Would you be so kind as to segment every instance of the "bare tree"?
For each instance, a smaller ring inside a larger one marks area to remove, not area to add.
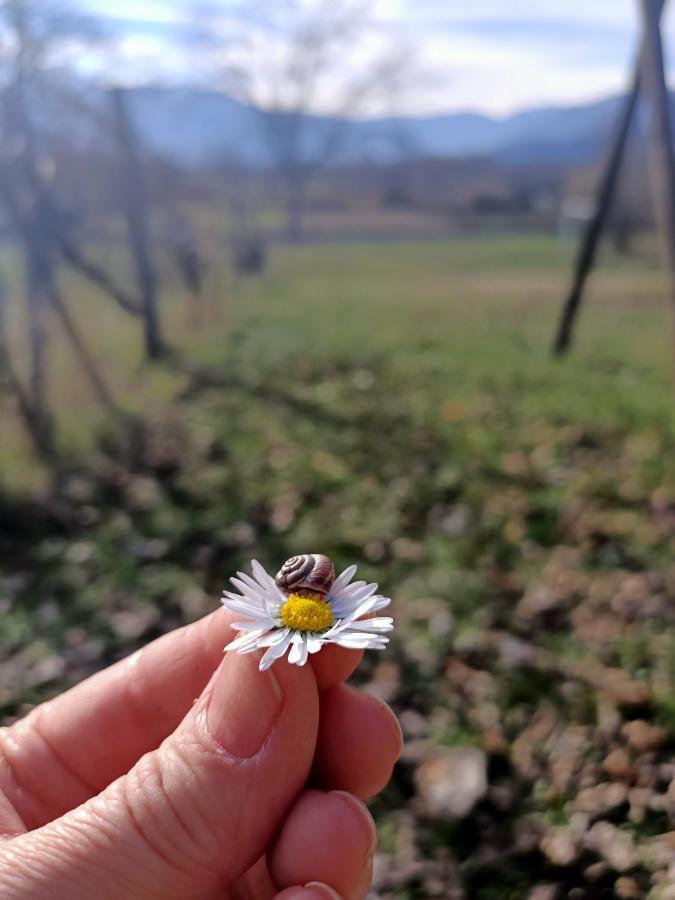
[[[374,101],[390,100],[398,94],[402,81],[410,70],[410,54],[401,42],[380,33],[375,25],[366,0],[316,0],[313,4],[295,0],[271,4],[261,0],[246,0],[239,8],[239,19],[246,22],[239,41],[231,33],[224,51],[227,60],[224,89],[253,108],[271,168],[275,170],[282,186],[286,236],[293,241],[302,238],[308,187],[317,173],[343,156],[352,134],[352,122]]]
[[[0,147],[0,194],[23,251],[26,278],[26,314],[30,355],[29,386],[18,396],[21,409],[30,409],[30,415],[24,416],[43,458],[54,457],[54,430],[47,389],[48,316],[50,298],[55,289],[52,252],[47,226],[40,203],[27,187],[34,176],[38,177],[44,157],[36,124],[51,86],[46,75],[53,62],[53,51],[65,29],[70,34],[79,27],[64,8],[53,4],[31,2],[27,0],[4,0],[0,5],[1,60],[0,77],[0,110],[2,129],[2,143]]]
[[[96,396],[112,415],[123,418],[93,353],[87,345],[76,320],[60,290],[58,279],[58,258],[69,250],[77,254],[68,235],[67,219],[48,182],[53,166],[49,146],[66,98],[72,97],[74,89],[62,67],[61,52],[66,44],[92,40],[97,35],[90,20],[66,3],[41,0],[3,0],[0,4],[0,124],[3,130],[0,145],[0,201],[24,262],[26,294],[25,306],[29,354],[29,377],[23,385],[11,357],[6,329],[2,335],[2,362],[7,385],[14,391],[25,425],[42,460],[55,463],[57,456],[54,420],[49,398],[48,355],[52,318],[58,320]]]

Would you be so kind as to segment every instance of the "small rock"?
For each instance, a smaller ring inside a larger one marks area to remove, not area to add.
[[[460,819],[467,815],[486,794],[488,789],[487,768],[487,757],[481,749],[474,747],[455,747],[437,753],[422,763],[416,770],[415,778],[418,794],[428,815],[443,817],[452,820]]]
[[[675,850],[675,831],[670,831],[658,835],[655,839],[665,842],[674,852]]]
[[[502,731],[498,729],[488,729],[481,734],[484,751],[490,756],[502,756],[507,754],[508,748],[508,744]]]
[[[413,740],[405,740],[400,757],[401,762],[411,765],[417,765],[428,759],[433,746],[428,739],[417,739]]]
[[[618,733],[622,722],[621,714],[616,704],[612,702],[605,696],[599,696],[597,702],[597,725],[596,732],[606,739],[611,739]]]
[[[534,665],[536,661],[537,652],[535,647],[531,644],[520,639],[507,634],[502,636],[498,648],[502,662],[509,668],[516,669],[525,665]]]
[[[658,890],[658,893],[654,894],[654,900],[675,900],[675,885],[665,885]],[[649,897],[653,897],[651,891]]]
[[[591,822],[591,817],[589,814],[581,812],[573,812],[570,816],[568,823],[571,830],[577,835],[582,836],[589,829]]]
[[[604,694],[606,699],[621,706],[635,707],[643,706],[650,702],[652,696],[649,686],[644,682],[634,679],[621,669],[612,667],[599,667],[595,664],[583,664],[578,664],[575,668],[582,674],[586,671],[587,680],[596,686],[600,692]]]
[[[401,728],[405,739],[413,739],[425,737],[429,734],[429,724],[427,719],[419,713],[412,709],[406,709],[401,712],[398,717]]]
[[[602,860],[600,860],[588,866],[584,869],[584,876],[585,880],[592,883],[597,882],[604,878],[610,870],[610,868],[606,862]]]
[[[398,693],[400,684],[400,670],[398,664],[394,662],[382,662],[376,665],[374,673],[373,680],[367,684],[364,688],[366,692],[387,702],[394,700]]]
[[[154,538],[152,539],[137,539],[132,541],[129,548],[131,553],[138,559],[145,561],[155,561],[163,558],[169,551],[170,545],[168,540],[161,538]]]
[[[630,877],[622,876],[616,880],[614,887],[615,895],[618,898],[622,898],[622,900],[632,900],[641,896],[640,888],[636,881]]]
[[[603,816],[622,806],[627,801],[628,790],[626,785],[618,782],[608,782],[584,789],[576,796],[575,805],[576,810],[598,816]]]
[[[667,869],[675,860],[675,832],[668,832],[643,841],[640,846],[641,860],[643,866],[652,872],[652,879],[660,871]]]
[[[622,781],[632,781],[635,775],[635,771],[628,753],[623,748],[617,748],[609,753],[605,758],[603,762],[603,767],[605,771],[611,778]]]
[[[84,542],[77,542],[70,545],[65,554],[65,557],[68,562],[74,565],[80,565],[85,563],[91,558],[93,551],[93,547],[91,544]]]
[[[538,586],[527,591],[520,599],[515,608],[514,613],[515,618],[523,623],[531,624],[536,621],[550,622],[552,618],[559,618],[561,609],[565,606],[565,598],[555,591],[545,586]]]
[[[25,675],[23,681],[25,685],[38,686],[52,682],[63,676],[65,672],[66,666],[64,659],[60,656],[54,655],[49,655],[37,661]]]
[[[630,821],[639,824],[644,821],[647,811],[650,807],[652,798],[655,792],[650,788],[636,787],[629,790],[628,799],[630,805],[629,816]]]
[[[618,828],[609,822],[602,821],[596,823],[585,836],[584,842],[586,847],[596,852],[616,871],[622,872],[633,868],[638,862],[638,855],[631,834]]]
[[[145,605],[132,610],[120,610],[110,615],[110,623],[120,637],[131,640],[139,638],[154,625],[158,622],[160,615],[159,610],[153,606]]]
[[[194,585],[184,590],[179,596],[178,601],[184,620],[188,622],[192,622],[204,615],[212,604],[212,600],[201,587]]]
[[[625,723],[621,729],[621,733],[631,746],[639,752],[642,753],[660,748],[666,741],[668,737],[668,733],[666,729],[643,720],[634,720]]]
[[[560,896],[560,886],[556,884],[541,884],[534,887],[527,896],[527,900],[557,900]]]
[[[539,847],[544,854],[555,866],[568,866],[575,862],[580,852],[580,846],[578,837],[571,828],[563,826],[549,828],[541,839]]]
[[[422,543],[404,537],[400,537],[392,541],[391,548],[392,553],[395,558],[413,562],[420,562],[424,559],[425,549]]]

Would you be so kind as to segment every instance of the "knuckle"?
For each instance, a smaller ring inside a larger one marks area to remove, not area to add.
[[[159,752],[149,754],[142,758],[123,781],[123,801],[127,814],[138,837],[149,850],[166,864],[179,872],[194,871],[198,868],[207,872],[213,865],[217,849],[214,831],[204,814],[200,800],[202,789],[177,747],[165,744]]]

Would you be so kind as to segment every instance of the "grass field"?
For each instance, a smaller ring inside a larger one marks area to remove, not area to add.
[[[403,719],[407,750],[391,786],[374,807],[382,837],[375,897],[526,898],[534,888],[553,883],[560,897],[659,896],[675,852],[662,835],[675,829],[673,750],[675,743],[675,541],[675,498],[672,321],[657,263],[649,248],[631,260],[606,256],[593,279],[575,350],[565,361],[551,361],[549,345],[571,266],[570,247],[546,237],[489,238],[273,249],[269,270],[260,280],[238,281],[226,270],[212,273],[215,313],[207,326],[189,330],[177,288],[165,290],[166,330],[191,358],[232,377],[232,387],[184,396],[181,376],[140,364],[139,336],[117,311],[73,281],[67,292],[121,401],[149,423],[150,439],[144,463],[129,471],[114,454],[94,447],[103,419],[64,346],[54,347],[52,388],[63,441],[80,467],[57,504],[32,501],[42,481],[5,403],[0,448],[2,591],[0,701],[8,717],[163,631],[212,609],[228,575],[254,555],[271,568],[295,552],[324,550],[340,565],[356,561],[395,598],[399,630],[390,654],[366,662],[358,678],[393,703]],[[435,808],[426,764],[434,753],[479,747],[490,785],[459,822]],[[550,849],[556,837],[572,848],[566,857]],[[613,752],[624,768],[606,763]]]
[[[429,403],[510,394],[509,404],[525,412],[569,416],[573,421],[644,419],[656,414],[664,426],[670,399],[671,315],[664,298],[663,280],[651,255],[607,259],[593,278],[574,356],[563,365],[551,365],[548,350],[561,299],[568,284],[572,247],[548,237],[495,238],[289,248],[275,249],[268,274],[259,281],[235,281],[225,266],[212,270],[210,290],[215,320],[199,328],[185,328],[185,309],[169,277],[163,300],[169,334],[196,358],[242,374],[253,384],[281,376],[289,389],[308,390],[299,372],[376,363],[404,384],[400,400]],[[135,324],[80,282],[71,279],[66,288],[109,379],[128,408],[158,411],[172,395],[177,383],[164,372],[142,367],[140,341]],[[55,335],[52,390],[69,448],[87,450],[101,416],[67,346]],[[0,457],[4,482],[21,486],[34,475],[16,428],[4,428]],[[11,410],[5,404],[2,420],[7,421]],[[19,338],[22,327],[18,319],[13,325]]]

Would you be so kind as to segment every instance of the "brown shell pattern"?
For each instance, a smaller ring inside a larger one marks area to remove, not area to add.
[[[278,587],[289,593],[303,591],[319,594],[325,596],[330,590],[335,580],[335,569],[332,560],[323,554],[305,554],[292,557],[285,562],[277,574],[275,580]]]

